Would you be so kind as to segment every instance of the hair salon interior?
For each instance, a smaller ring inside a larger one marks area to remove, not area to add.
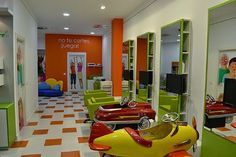
[[[0,0],[0,157],[129,157],[233,157],[236,153],[236,5],[236,0]]]

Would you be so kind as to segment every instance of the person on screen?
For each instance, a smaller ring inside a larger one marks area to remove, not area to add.
[[[230,58],[228,69],[229,69],[229,73],[225,74],[222,81],[223,83],[226,77],[227,78],[236,79],[236,57],[235,57],[231,59]]]
[[[232,58],[231,58],[229,62],[228,69],[229,69],[229,73],[225,74],[223,77],[221,85],[222,84],[223,86],[222,87],[223,89],[224,83],[225,79],[228,78],[232,79],[236,79],[236,57]],[[223,93],[222,93],[218,96],[217,100],[221,102],[223,101]]]

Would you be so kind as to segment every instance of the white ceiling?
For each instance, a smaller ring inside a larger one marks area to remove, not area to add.
[[[90,34],[92,31],[96,33],[95,35],[101,35],[105,33],[103,32],[109,31],[112,18],[124,18],[128,16],[137,10],[143,8],[141,7],[145,6],[157,0],[23,0],[26,6],[30,11],[36,19],[38,26],[41,26],[49,28],[46,30],[39,30],[39,34],[49,33],[66,34]],[[63,12],[67,12],[72,15],[69,17],[63,17],[62,14]],[[97,24],[105,26],[99,29],[94,28],[94,25],[98,25]],[[100,9],[101,4],[104,4],[106,7],[105,11]],[[69,26],[70,30],[66,31],[62,28]]]

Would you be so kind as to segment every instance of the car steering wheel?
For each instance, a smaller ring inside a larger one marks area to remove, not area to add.
[[[164,122],[174,122],[178,120],[179,116],[177,113],[173,112],[169,113],[168,113],[162,116],[161,120]]]
[[[126,104],[129,100],[128,97],[122,97],[120,102],[120,106],[122,106]]]
[[[137,104],[138,103],[133,100],[131,100],[130,102],[129,100],[128,107],[132,108],[135,107],[136,107]]]

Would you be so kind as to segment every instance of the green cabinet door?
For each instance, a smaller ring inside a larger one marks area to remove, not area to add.
[[[15,116],[15,111],[14,104],[10,103],[6,104],[0,104],[0,149],[9,148],[13,143],[16,137],[16,133]]]

